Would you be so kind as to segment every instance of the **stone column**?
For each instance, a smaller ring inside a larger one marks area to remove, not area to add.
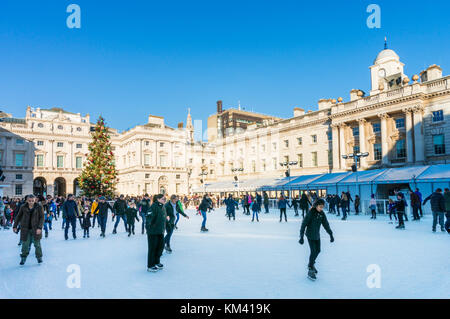
[[[54,146],[55,140],[49,140],[49,141],[51,144],[51,151],[47,160],[48,164],[49,162],[49,167],[53,170],[55,169],[54,162],[54,155],[55,157],[54,150]]]
[[[402,110],[405,114],[405,123],[406,143],[407,159],[407,163],[413,163],[414,159],[413,146],[413,126],[412,119],[411,108],[406,108]]]
[[[70,149],[69,158],[70,156],[69,161],[69,166],[70,170],[73,170],[74,166],[73,164],[74,160],[74,156],[73,147],[74,142],[72,141],[70,141],[69,144]]]
[[[386,166],[389,162],[388,153],[388,142],[387,138],[388,134],[387,129],[387,119],[389,116],[385,113],[380,113],[382,114],[378,114],[378,115],[381,120],[381,137],[382,157],[382,164]]]
[[[340,164],[340,168],[343,170],[347,169],[346,168],[346,160],[342,158],[342,155],[346,155],[347,154],[346,150],[345,135],[345,131],[346,127],[347,127],[345,123],[341,123],[339,126],[339,134],[340,150],[339,154]]]
[[[413,109],[414,117],[414,135],[415,155],[415,159],[416,163],[423,163],[425,159],[424,145],[423,122],[423,107],[419,106]]]
[[[359,139],[360,153],[363,153],[367,152],[366,144],[365,131],[365,126],[366,120],[363,118],[361,118],[357,120],[359,124]],[[360,161],[361,168],[367,168],[367,162],[366,157],[362,157],[361,156]]]
[[[333,171],[335,171],[339,170],[340,166],[340,162],[339,143],[339,128],[337,124],[333,124],[331,125],[332,129],[332,143],[333,167]]]

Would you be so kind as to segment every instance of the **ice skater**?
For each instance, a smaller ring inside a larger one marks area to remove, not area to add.
[[[140,221],[137,215],[137,211],[135,202],[134,201],[130,201],[128,206],[125,211],[126,221],[127,222],[128,236],[130,238],[131,234],[135,235],[135,220]]]
[[[175,195],[171,195],[170,199],[171,200],[164,205],[164,206],[168,219],[166,223],[166,235],[164,238],[165,249],[168,253],[172,253],[171,244],[171,239],[175,226],[176,213],[180,214],[184,217],[188,219],[189,219],[189,216],[184,213],[180,208],[178,204],[178,197]]]
[[[259,210],[259,206],[256,202],[252,202],[251,207],[252,213],[253,213],[252,217],[252,221],[253,223],[256,215],[256,217],[257,222],[259,222],[258,213],[260,209]]]
[[[238,208],[239,203],[234,200],[232,194],[229,194],[228,198],[223,201],[223,202],[226,206],[226,215],[230,221],[232,217],[234,221],[235,219],[235,211],[237,206]]]
[[[315,267],[315,263],[316,259],[320,252],[320,228],[321,224],[330,236],[330,242],[334,242],[333,234],[325,214],[323,210],[326,202],[322,199],[318,199],[310,210],[306,215],[301,225],[300,232],[300,238],[299,242],[302,246],[304,243],[304,236],[306,230],[306,236],[308,240],[309,246],[311,251],[309,259],[308,268],[308,276],[311,280],[315,280],[318,272]]]
[[[24,265],[31,248],[31,244],[33,243],[35,248],[35,255],[39,264],[42,263],[42,257],[43,255],[40,241],[42,238],[42,231],[45,217],[43,209],[41,205],[35,201],[35,195],[28,195],[26,199],[26,203],[21,206],[17,216],[14,221],[13,230],[15,233],[19,232],[18,228],[20,225],[20,237],[22,244],[20,265]]]

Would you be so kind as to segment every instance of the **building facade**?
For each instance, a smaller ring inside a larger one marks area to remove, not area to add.
[[[370,90],[368,95],[361,89],[351,89],[349,100],[345,102],[342,97],[319,100],[317,110],[305,112],[301,107],[295,107],[291,118],[283,119],[235,109],[223,110],[221,100],[217,105],[217,113],[208,118],[208,142],[194,140],[194,130],[190,113],[187,117],[186,128],[182,124],[175,128],[166,126],[162,117],[150,115],[147,123],[122,132],[110,129],[118,176],[117,192],[131,195],[160,192],[186,194],[211,182],[239,179],[283,177],[288,167],[280,164],[291,163],[289,169],[291,176],[351,170],[353,159],[344,159],[343,155],[367,152],[369,156],[361,159],[360,169],[446,163],[450,160],[450,76],[443,76],[440,66],[433,65],[409,78],[404,72],[404,65],[393,50],[385,49],[379,53],[370,69]],[[7,178],[2,186],[4,195],[21,196],[30,193],[43,193],[61,195],[78,192],[77,181],[86,158],[92,124],[89,115],[83,116],[56,108],[48,110],[27,108],[25,119],[17,119],[6,113],[0,113],[0,163]]]

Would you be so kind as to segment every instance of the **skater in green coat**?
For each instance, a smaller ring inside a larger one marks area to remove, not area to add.
[[[314,265],[316,259],[320,252],[320,228],[322,225],[330,236],[330,241],[334,242],[333,234],[328,222],[325,214],[323,210],[326,202],[322,199],[318,199],[314,204],[307,214],[303,220],[300,231],[300,238],[299,242],[302,246],[304,243],[304,236],[306,230],[306,237],[307,237],[311,252],[310,254],[308,268],[308,277],[313,280],[317,279],[316,278],[317,270]]]

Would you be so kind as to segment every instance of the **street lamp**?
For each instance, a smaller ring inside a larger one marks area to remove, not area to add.
[[[239,192],[240,194],[239,183],[240,183],[239,180],[238,176],[239,173],[244,171],[245,170],[241,167],[242,168],[232,168],[231,170],[232,172],[237,174],[235,177],[234,175],[234,180],[235,180],[237,184],[237,188],[238,196],[240,195]]]
[[[290,166],[294,166],[298,164],[298,162],[296,161],[285,161],[287,162],[282,162],[281,161],[280,166],[286,166],[287,168],[286,172],[285,173],[286,177],[288,177],[288,181],[290,184]],[[288,192],[290,198],[291,196],[290,191],[288,188]]]
[[[370,154],[367,152],[362,153],[358,152],[359,153],[353,153],[346,155],[342,155],[343,160],[344,159],[346,159],[350,158],[354,160],[354,164],[352,166],[352,171],[356,173],[355,177],[357,189],[358,191],[358,195],[360,195],[359,187],[358,182],[358,163],[362,157],[366,157]]]
[[[203,185],[204,189],[204,193],[206,193],[206,187],[204,177],[205,179],[207,174],[208,176],[208,172],[205,171],[205,170],[201,170],[203,171],[198,175],[201,177],[201,182]]]

